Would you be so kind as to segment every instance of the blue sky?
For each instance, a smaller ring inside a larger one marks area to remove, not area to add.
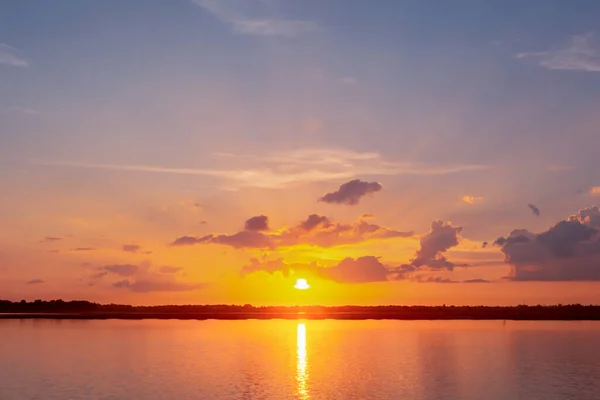
[[[1,249],[9,253],[31,253],[41,237],[70,234],[93,241],[111,237],[110,227],[89,222],[115,218],[117,230],[157,244],[185,234],[231,232],[252,215],[269,214],[273,225],[288,226],[314,212],[349,221],[364,213],[375,213],[383,225],[424,235],[433,220],[442,219],[463,227],[464,244],[490,241],[519,227],[539,232],[597,202],[599,178],[600,31],[600,4],[595,1],[402,1],[284,0],[78,1],[32,2],[5,0],[0,5],[0,185],[0,215],[12,232],[0,236]],[[382,183],[384,190],[353,208],[314,204],[314,199],[349,180],[358,178]],[[218,220],[211,228],[193,226],[171,205],[200,203],[204,219]],[[69,260],[55,260],[48,281],[81,275]],[[154,235],[142,238],[148,220],[161,221]],[[498,247],[478,256],[497,261],[505,256]],[[389,250],[380,250],[394,261],[403,262],[411,251],[404,249],[395,257]],[[252,255],[237,252],[235,258],[222,261],[232,267]],[[155,211],[167,209],[179,216],[157,218]],[[530,202],[543,210],[538,218],[531,215]],[[28,266],[32,279],[43,273]],[[131,239],[113,234],[114,243]],[[107,256],[94,262],[120,262]],[[9,279],[26,279],[21,270]],[[200,268],[194,276],[204,279]]]

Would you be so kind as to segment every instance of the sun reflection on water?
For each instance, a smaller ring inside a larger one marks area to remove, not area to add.
[[[307,387],[308,385],[307,359],[306,342],[306,327],[304,323],[299,323],[297,329],[297,369],[296,374],[297,386],[297,390],[299,398],[305,400],[310,398]]]

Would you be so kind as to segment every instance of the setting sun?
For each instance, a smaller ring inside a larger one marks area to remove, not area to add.
[[[294,287],[295,289],[304,290],[309,289],[310,287],[310,285],[308,284],[306,279],[297,279],[296,283]]]

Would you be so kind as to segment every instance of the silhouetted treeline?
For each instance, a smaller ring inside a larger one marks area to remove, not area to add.
[[[84,301],[43,300],[13,302],[0,299],[0,313],[4,313],[3,318],[14,317],[16,313],[26,317],[79,318],[127,318],[131,319],[146,318],[213,319],[266,319],[271,318],[304,319],[437,319],[485,319],[508,320],[600,320],[600,306],[575,304],[544,306],[540,305],[532,306],[525,305],[513,306],[340,306],[336,307],[312,306],[279,307],[275,306],[257,307],[250,305],[185,305],[139,306],[112,304],[101,304]]]

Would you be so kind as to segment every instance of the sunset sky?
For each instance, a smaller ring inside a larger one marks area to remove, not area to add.
[[[2,0],[0,10],[0,298],[12,300],[60,298],[135,304],[195,303],[310,304],[491,304],[600,302],[600,196],[600,2],[593,0],[470,1],[399,0],[363,1],[333,0],[84,0],[42,1]],[[310,290],[294,290],[297,278],[308,279]]]

